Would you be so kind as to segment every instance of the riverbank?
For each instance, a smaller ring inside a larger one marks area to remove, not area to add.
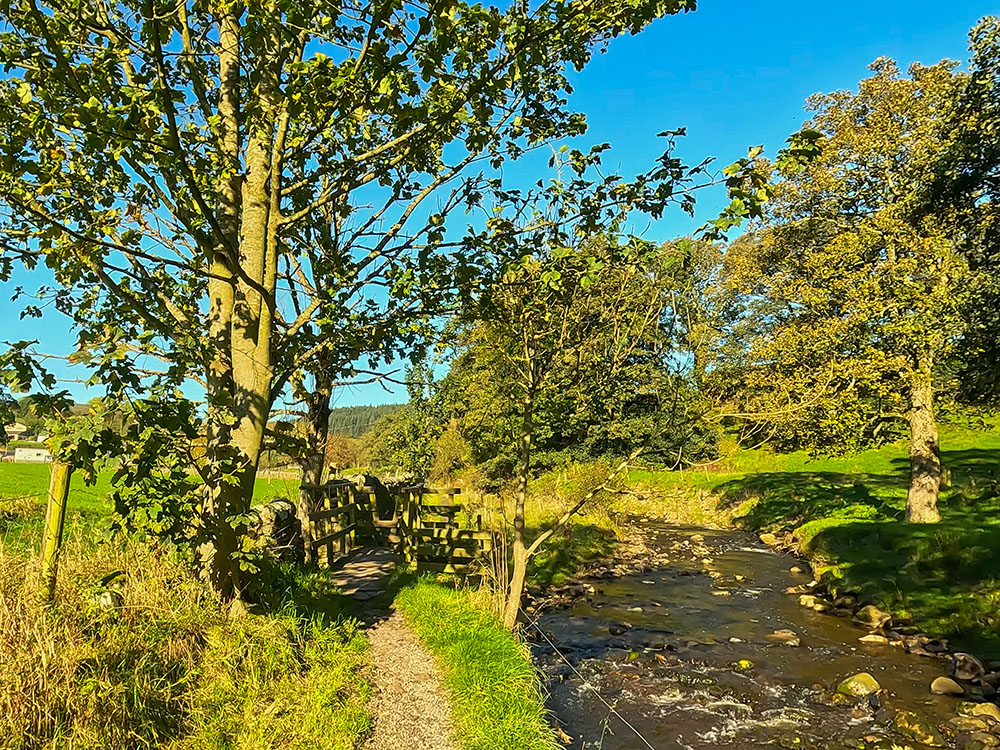
[[[970,693],[962,696],[936,694],[952,675],[965,688],[979,688],[980,679],[971,679],[975,661],[927,651],[923,656],[869,635],[879,627],[812,607],[785,593],[788,588],[807,587],[812,577],[788,555],[768,549],[747,532],[692,528],[641,520],[632,527],[623,549],[631,549],[639,532],[638,550],[593,571],[593,577],[548,593],[558,599],[536,608],[533,648],[537,664],[550,676],[551,706],[578,747],[631,748],[640,747],[709,749],[724,745],[745,748],[879,748],[924,746],[986,748],[1000,743],[1000,708]],[[859,673],[872,677],[867,692],[850,692]]]
[[[802,453],[780,455],[759,451],[743,451],[710,467],[677,472],[631,471],[627,484],[632,494],[620,496],[612,502],[613,511],[672,522],[723,528],[744,528],[804,557],[835,596],[861,589],[859,597],[901,620],[911,620],[933,638],[948,638],[956,647],[1000,660],[1000,503],[1000,433],[991,428],[980,429],[951,425],[941,428],[942,458],[950,474],[950,483],[941,489],[941,523],[934,525],[907,524],[903,519],[908,473],[907,446],[901,443],[841,459],[813,459]]]

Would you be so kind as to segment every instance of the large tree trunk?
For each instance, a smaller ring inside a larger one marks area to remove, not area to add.
[[[313,374],[314,378],[314,388],[307,398],[308,410],[308,418],[306,426],[306,451],[301,464],[301,481],[304,486],[321,484],[326,461],[326,450],[328,439],[333,383],[332,371],[327,357],[321,355],[317,359]],[[309,515],[314,494],[302,488],[299,495],[297,513],[301,528],[306,563],[313,562],[312,538]]]
[[[522,598],[529,554],[524,536],[525,526],[525,508],[530,472],[531,451],[533,436],[533,393],[530,388],[523,405],[522,418],[522,433],[520,443],[520,461],[515,511],[513,520],[514,534],[512,547],[513,559],[503,621],[505,626],[511,630],[515,628]]]
[[[910,441],[910,481],[906,510],[906,521],[918,523],[935,523],[941,520],[937,505],[942,471],[938,439],[938,432],[934,414],[930,363],[923,360],[911,386],[909,418],[911,436]]]
[[[207,464],[203,532],[205,537],[198,556],[213,587],[225,601],[243,595],[240,552],[245,525],[240,519],[249,511],[268,418],[273,404],[275,375],[272,359],[279,236],[281,156],[284,148],[284,130],[275,128],[281,104],[274,94],[276,75],[262,75],[259,85],[269,105],[249,127],[245,122],[241,102],[240,30],[238,15],[230,8],[219,15],[220,82],[219,101],[221,151],[232,169],[232,176],[220,185],[221,205],[210,262],[213,274],[210,284],[209,335],[214,351],[208,366],[209,401],[206,454]],[[245,143],[245,162],[240,161]]]

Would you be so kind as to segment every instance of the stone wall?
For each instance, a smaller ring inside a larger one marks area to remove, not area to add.
[[[300,523],[296,515],[296,505],[286,498],[275,498],[268,502],[255,506],[252,510],[259,520],[248,529],[256,547],[262,548],[275,559],[293,561],[301,561],[304,557]]]

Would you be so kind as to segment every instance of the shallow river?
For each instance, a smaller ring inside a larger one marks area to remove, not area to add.
[[[536,634],[532,648],[537,662],[550,677],[550,704],[576,748],[686,748],[885,748],[913,746],[894,735],[889,726],[893,708],[913,711],[935,724],[955,715],[956,699],[931,695],[927,688],[934,677],[947,673],[946,661],[916,656],[886,645],[867,645],[857,642],[867,631],[845,619],[799,607],[796,597],[782,593],[787,586],[810,582],[810,575],[790,573],[795,559],[775,553],[747,534],[644,523],[651,548],[666,551],[670,561],[641,574],[593,581],[596,593],[565,608],[543,614],[537,623],[545,637]],[[842,679],[862,671],[870,672],[887,691],[879,704],[860,699],[837,706],[830,696]],[[774,631],[793,630],[802,643],[798,647],[773,642]]]

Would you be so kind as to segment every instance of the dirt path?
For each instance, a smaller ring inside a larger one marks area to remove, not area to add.
[[[368,631],[373,666],[371,677],[373,685],[372,708],[374,727],[365,750],[455,750],[447,700],[434,659],[422,646],[400,614],[395,613]]]

